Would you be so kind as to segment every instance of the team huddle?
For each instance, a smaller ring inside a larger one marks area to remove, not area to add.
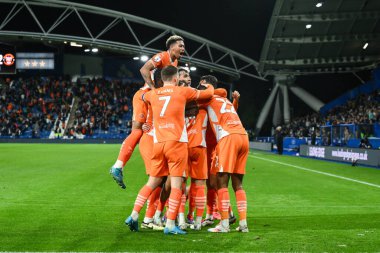
[[[167,50],[152,57],[140,70],[146,84],[133,96],[132,132],[123,142],[117,159],[110,172],[115,181],[124,189],[126,187],[123,181],[123,168],[131,156],[135,147],[139,142],[139,149],[145,165],[148,181],[139,191],[131,214],[125,221],[131,231],[139,231],[138,220],[139,214],[147,201],[147,208],[141,227],[145,229],[163,230],[165,234],[185,234],[188,227],[195,230],[199,230],[214,223],[214,219],[220,219],[220,223],[207,231],[211,232],[230,232],[230,226],[236,219],[231,208],[228,187],[230,179],[235,193],[240,222],[235,230],[242,232],[248,232],[246,216],[247,210],[246,194],[242,186],[249,149],[248,137],[236,111],[240,95],[236,90],[232,95],[234,99],[232,104],[227,98],[227,91],[216,87],[218,79],[211,75],[202,76],[197,88],[190,88],[191,80],[190,73],[187,68],[177,68],[178,60],[185,51],[184,39],[173,34],[166,42]],[[185,220],[185,206],[188,199],[189,204],[188,213]],[[185,186],[187,178],[191,178],[190,188]],[[206,219],[202,216],[207,205]],[[165,220],[162,216],[166,207]]]

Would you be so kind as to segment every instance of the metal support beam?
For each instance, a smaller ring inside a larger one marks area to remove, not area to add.
[[[297,86],[290,86],[290,90],[298,97],[303,101],[310,107],[314,110],[314,111],[319,112],[320,108],[324,106],[324,103],[317,98],[312,95],[303,89]]]
[[[276,83],[262,110],[257,121],[255,132],[256,136],[260,132],[263,125],[268,115],[272,104],[276,94],[278,90],[279,84],[277,81]]]
[[[312,66],[323,65],[327,64],[330,66],[333,64],[359,63],[380,62],[380,56],[341,56],[343,57],[321,58],[315,58],[295,59],[291,59],[271,60],[267,60],[263,62],[266,64],[275,65],[298,66],[298,65],[303,66],[308,65]]]
[[[336,42],[361,41],[376,41],[380,40],[380,33],[374,33],[372,34],[346,34],[338,35],[340,34],[328,35],[307,36],[299,37],[275,37],[270,39],[270,41],[280,43],[306,44],[317,43],[332,43]]]
[[[366,12],[359,11],[357,12],[350,12],[328,13],[324,13],[304,14],[282,15],[277,15],[276,18],[283,20],[293,21],[308,22],[323,22],[340,21],[356,19],[376,19],[380,18],[380,12],[376,11],[372,11]]]
[[[272,17],[270,21],[266,35],[266,39],[264,42],[263,48],[261,52],[259,70],[260,74],[264,72],[264,65],[266,65],[262,63],[262,61],[266,60],[268,56],[270,45],[271,44],[269,39],[267,38],[271,38],[273,35],[278,21],[275,17],[279,15],[280,12],[284,2],[284,0],[279,0],[275,2],[274,11],[273,9]]]
[[[281,85],[280,86],[282,93],[283,97],[283,101],[284,105],[283,109],[284,123],[287,124],[290,122],[290,108],[289,103],[288,86],[283,84]]]
[[[147,54],[156,53],[162,50],[151,47],[152,43],[161,39],[166,35],[171,34],[177,34],[183,36],[186,41],[190,41],[202,45],[194,51],[186,51],[186,55],[181,59],[194,65],[226,74],[238,78],[243,75],[266,81],[258,71],[258,62],[244,55],[207,39],[174,27],[170,26],[144,18],[116,11],[98,7],[96,6],[58,0],[0,0],[0,9],[11,6],[11,10],[6,14],[5,18],[0,25],[0,35],[9,37],[22,36],[26,38],[53,40],[51,41],[67,41],[72,39],[85,45],[97,46],[101,48],[111,48],[116,51],[128,51],[132,53],[138,52],[142,54]],[[38,29],[34,28],[30,31],[21,31],[22,28],[11,28],[14,30],[4,30],[11,21],[18,25],[8,26],[11,27],[21,27],[17,24],[20,22],[18,14],[25,7],[29,12],[25,15],[30,15],[38,25]],[[108,25],[98,34],[94,34],[90,28],[99,25],[96,18],[85,18],[87,14],[93,14],[110,20]],[[66,21],[72,21],[69,16],[74,12],[79,21],[75,18],[75,26],[83,26],[85,29],[82,34],[75,36],[71,34],[71,30],[65,26]],[[113,30],[116,26],[120,21],[124,21],[125,27],[117,26],[125,31],[117,31],[123,34],[131,34],[135,40],[133,45],[125,36],[120,36],[116,39],[111,35]],[[53,24],[47,21],[42,15],[47,12],[49,12],[49,8],[58,11],[62,10],[60,15]],[[147,28],[157,30],[158,36],[152,36],[141,31],[138,32],[132,28],[136,24],[143,26]],[[203,47],[207,48],[208,56],[197,54]],[[32,11],[40,7],[45,7],[44,12],[45,13]],[[54,30],[60,25],[63,31]],[[221,53],[221,57],[215,58],[219,53]],[[142,41],[148,41],[144,46]],[[253,66],[251,69],[244,66]]]
[[[272,120],[273,126],[277,126],[280,125],[282,120],[281,121],[282,116],[280,102],[280,100],[281,94],[280,89],[277,93],[274,109],[273,118],[273,122]]]
[[[282,67],[277,70],[270,70],[266,71],[266,76],[271,75],[275,76],[278,75],[291,75],[295,76],[304,75],[323,74],[330,73],[351,73],[354,71],[356,72],[364,70],[370,70],[374,69],[378,67],[378,63],[369,63],[364,65],[356,67],[349,66],[345,67],[325,66],[311,66],[313,67],[307,69],[297,68],[289,69],[291,68],[286,68]]]

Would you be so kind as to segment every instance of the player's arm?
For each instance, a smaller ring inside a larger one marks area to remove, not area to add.
[[[227,96],[227,90],[223,88],[216,88],[214,91],[214,95],[218,95],[218,96],[226,98]]]
[[[207,100],[211,99],[214,94],[214,87],[210,84],[201,84],[201,85],[206,87],[206,89],[204,90],[197,90],[197,94],[195,100]]]
[[[236,112],[238,110],[238,106],[240,97],[240,93],[239,92],[235,90],[232,94],[233,101],[233,105]]]
[[[151,77],[151,71],[155,69],[155,66],[151,60],[150,60],[146,62],[140,70],[140,72],[146,84],[152,89],[154,89],[154,85],[152,80]]]

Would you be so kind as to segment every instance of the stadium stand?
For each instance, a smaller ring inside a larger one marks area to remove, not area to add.
[[[131,101],[132,96],[141,84],[116,81],[110,81],[103,79],[89,79],[83,80],[79,79],[74,83],[68,78],[33,77],[24,79],[20,78],[1,80],[0,95],[0,138],[105,138],[123,138],[130,132],[132,106]]]

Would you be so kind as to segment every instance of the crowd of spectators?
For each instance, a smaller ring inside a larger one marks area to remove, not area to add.
[[[379,90],[369,95],[361,95],[341,106],[336,107],[331,110],[325,115],[318,113],[316,113],[302,117],[295,118],[288,124],[283,127],[283,132],[286,136],[299,138],[304,137],[322,136],[327,136],[328,134],[324,128],[320,126],[335,126],[343,124],[348,124],[363,125],[363,131],[367,131],[366,125],[372,125],[370,124],[380,123],[380,90]],[[348,127],[344,127],[343,134],[345,139],[352,137]],[[364,136],[358,136],[359,138]]]
[[[42,133],[51,131],[55,123],[57,118],[64,119],[67,115],[70,109],[70,105],[73,98],[73,93],[71,89],[71,81],[63,79],[37,78],[31,78],[25,79],[19,78],[14,80],[8,79],[0,80],[0,136],[6,136],[17,137],[21,136],[27,132],[33,137],[39,137]]]
[[[75,119],[73,127],[69,129],[68,136],[92,136],[97,129],[107,134],[111,129],[122,129],[117,132],[120,133],[125,133],[131,126],[131,115],[132,99],[135,92],[141,87],[141,83],[123,83],[120,81],[109,81],[102,79],[88,80],[82,81],[78,81],[75,87],[75,92],[80,98],[75,114]]]
[[[126,129],[130,128],[131,122],[131,106],[132,97],[135,92],[141,85],[141,83],[126,83],[119,81],[109,81],[102,79],[87,79],[83,80],[79,79],[76,83],[71,82],[70,78],[55,78],[33,77],[35,78],[0,79],[0,137],[12,137],[16,138],[22,136],[39,138],[40,137],[49,137],[53,131],[55,137],[63,137],[64,131],[69,138],[81,136],[82,137],[90,137],[97,131],[102,131],[106,133],[111,129]],[[77,100],[74,121],[70,129],[65,129],[67,120],[72,107],[74,98]]]

